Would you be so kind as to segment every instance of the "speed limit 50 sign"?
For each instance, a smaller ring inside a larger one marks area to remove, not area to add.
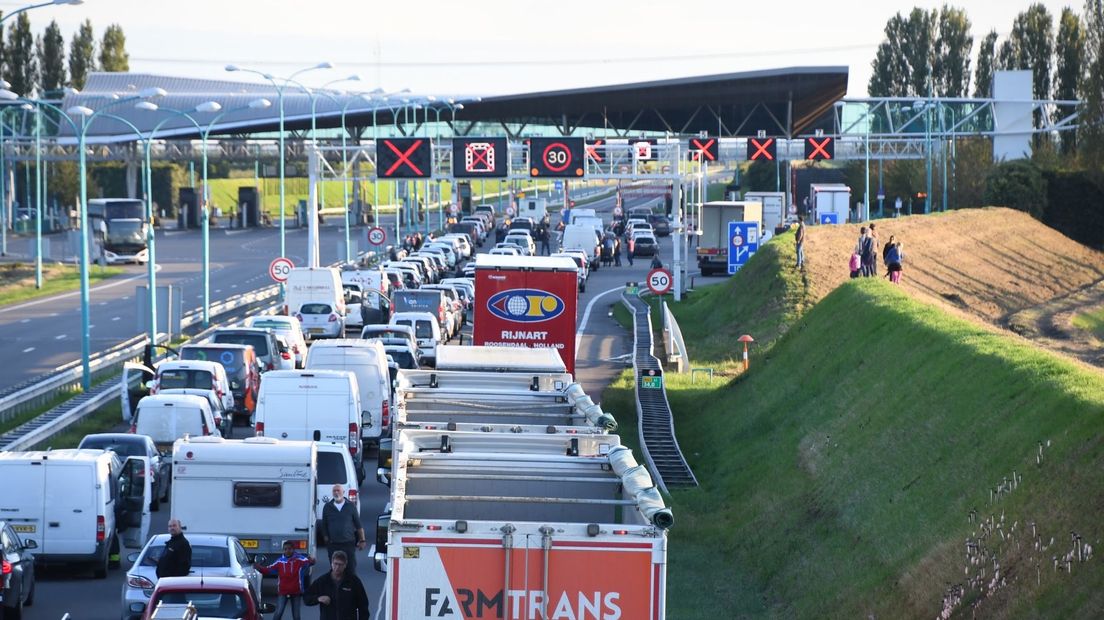
[[[294,267],[293,261],[285,257],[275,258],[270,264],[269,269],[269,275],[274,281],[282,283],[286,281],[290,272]]]
[[[661,268],[651,270],[648,274],[646,283],[648,288],[653,294],[660,295],[666,294],[672,289],[673,283],[671,272],[666,269]]]

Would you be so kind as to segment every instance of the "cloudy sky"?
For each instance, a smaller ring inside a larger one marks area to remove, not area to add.
[[[502,94],[796,66],[846,66],[850,69],[849,96],[865,96],[871,63],[888,17],[916,6],[935,8],[940,2],[887,3],[855,0],[767,2],[704,0],[608,0],[602,2],[571,0],[428,0],[409,2],[378,0],[188,0],[85,0],[84,5],[41,8],[28,13],[36,34],[55,18],[68,39],[83,19],[91,19],[99,39],[105,26],[117,22],[125,30],[132,71],[194,77],[248,79],[222,70],[230,62],[282,76],[322,61],[333,62],[335,69],[304,74],[301,79],[311,86],[357,74],[362,81],[341,88],[370,90],[374,88],[443,94]],[[968,0],[954,4],[968,11],[976,43],[992,28],[1006,36],[1016,14],[1029,6],[1027,1]],[[1068,3],[1044,0],[1056,18]],[[0,10],[8,13],[26,3],[0,0]]]

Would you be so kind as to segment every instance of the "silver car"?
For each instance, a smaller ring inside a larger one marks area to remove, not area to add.
[[[253,568],[243,547],[236,537],[224,535],[186,533],[192,552],[192,569],[188,575],[210,577],[221,576],[242,578],[251,583],[255,592],[261,592],[262,573]],[[160,534],[151,538],[141,552],[133,553],[127,558],[133,563],[127,574],[122,590],[122,620],[138,620],[142,615],[130,612],[132,603],[147,604],[157,582],[156,571],[158,561],[170,534]]]
[[[337,313],[330,304],[322,302],[309,302],[303,304],[295,316],[300,321],[303,332],[308,340],[323,338],[342,338],[344,334],[344,318]]]

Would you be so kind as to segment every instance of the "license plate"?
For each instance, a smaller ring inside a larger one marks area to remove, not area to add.
[[[17,533],[36,533],[36,525],[12,525],[12,529]]]
[[[244,548],[249,549],[255,549],[259,546],[257,540],[240,540],[240,542]]]
[[[324,330],[320,328],[308,328],[308,333],[311,334],[321,334],[325,331]]]

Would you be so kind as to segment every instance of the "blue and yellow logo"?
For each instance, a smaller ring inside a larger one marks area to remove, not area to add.
[[[526,289],[512,289],[497,293],[488,300],[487,307],[494,316],[509,321],[526,323],[546,321],[555,318],[564,312],[565,305],[562,299],[545,291]]]

